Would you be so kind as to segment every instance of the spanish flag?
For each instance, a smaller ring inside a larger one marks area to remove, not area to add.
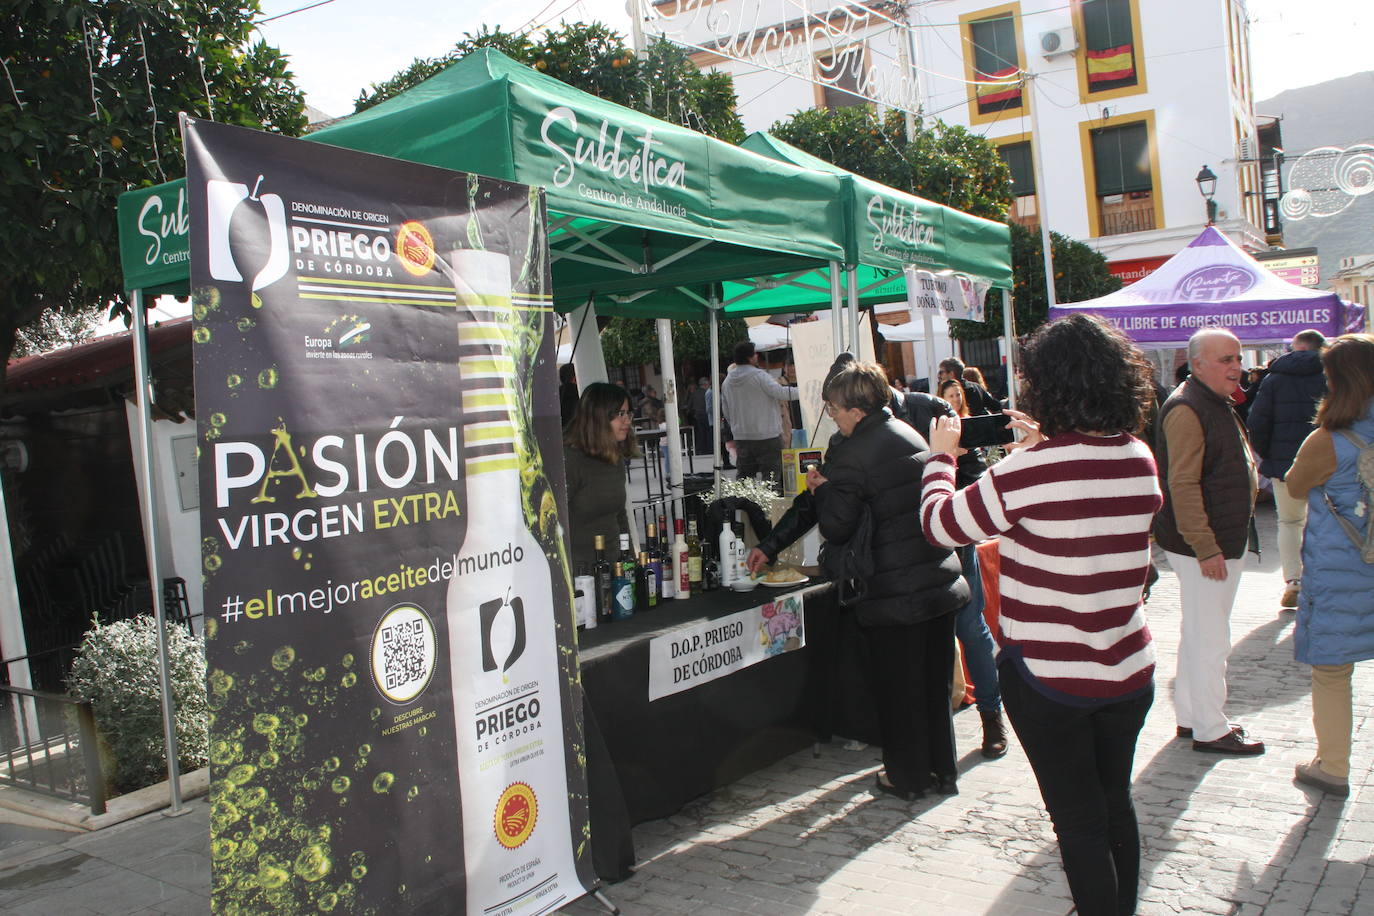
[[[976,77],[978,82],[975,88],[976,99],[980,108],[999,103],[1019,101],[1021,93],[1021,84],[1016,78],[1019,69],[1013,65],[1002,70],[988,73],[978,73]]]
[[[1131,78],[1135,73],[1133,47],[1130,43],[1115,47],[1099,50],[1086,50],[1086,62],[1089,83],[1111,82]]]

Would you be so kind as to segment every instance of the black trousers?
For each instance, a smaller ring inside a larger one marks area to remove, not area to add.
[[[1079,916],[1097,916],[1135,913],[1138,893],[1140,849],[1139,832],[1131,795],[1131,778],[1136,740],[1153,701],[1153,685],[1143,695],[1103,706],[1079,707],[1055,702],[1027,683],[1015,664],[1005,662],[998,669],[1004,707],[1035,774],[1058,839],[1065,873]]]
[[[919,792],[931,787],[934,776],[956,778],[957,774],[950,696],[953,675],[955,614],[951,613],[935,619],[909,625],[862,628],[870,656],[869,670],[878,718],[885,770],[891,783],[904,791]]]

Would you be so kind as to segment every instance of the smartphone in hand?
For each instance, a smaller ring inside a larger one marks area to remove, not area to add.
[[[1000,413],[974,416],[961,418],[960,447],[968,449],[990,446],[1008,444],[1014,441],[1014,431],[1008,425],[1011,420],[1010,415]]]

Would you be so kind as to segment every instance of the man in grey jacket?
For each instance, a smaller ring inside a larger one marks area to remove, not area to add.
[[[733,433],[736,446],[739,478],[758,476],[781,482],[781,451],[784,445],[780,404],[799,399],[799,388],[782,385],[767,372],[759,367],[759,358],[753,342],[743,341],[734,347],[734,363],[721,387],[722,409]]]

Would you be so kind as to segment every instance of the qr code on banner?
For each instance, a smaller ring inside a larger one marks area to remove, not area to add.
[[[375,685],[392,702],[407,703],[426,689],[434,672],[437,658],[436,633],[432,622],[424,611],[412,604],[401,604],[388,610],[375,628],[371,646],[371,667]]]
[[[423,621],[418,619],[400,621],[382,628],[381,633],[383,660],[384,682],[388,690],[394,690],[404,685],[427,677],[428,672],[426,639],[427,633]]]

